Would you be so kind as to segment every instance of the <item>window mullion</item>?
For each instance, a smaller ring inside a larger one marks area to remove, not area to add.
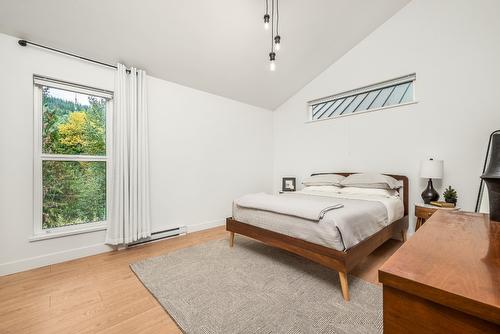
[[[76,155],[62,155],[46,154],[42,154],[41,157],[42,160],[61,161],[107,161],[107,156],[98,156]]]

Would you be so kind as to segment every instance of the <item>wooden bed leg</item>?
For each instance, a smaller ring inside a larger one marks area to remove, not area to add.
[[[339,275],[340,281],[343,297],[345,301],[349,301],[349,290],[348,286],[347,273],[343,272],[339,272]]]
[[[234,232],[230,232],[229,244],[231,248],[232,247],[234,246],[234,240],[235,234]]]
[[[407,241],[407,231],[408,230],[404,229],[401,231],[402,239],[403,243]]]

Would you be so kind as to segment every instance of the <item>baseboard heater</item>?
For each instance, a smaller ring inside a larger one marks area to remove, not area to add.
[[[141,244],[153,242],[172,237],[182,235],[187,233],[187,229],[185,225],[180,227],[174,228],[161,231],[153,232],[149,238],[142,239],[132,243],[128,244],[127,247],[129,247],[136,246]]]

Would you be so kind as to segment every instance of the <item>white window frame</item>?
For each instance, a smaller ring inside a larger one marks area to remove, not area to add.
[[[43,208],[42,161],[102,161],[106,162],[106,217],[108,217],[109,211],[111,190],[110,186],[111,164],[112,142],[113,93],[109,91],[62,81],[35,75],[33,80],[34,96],[34,190],[33,194],[34,208],[34,231],[30,241],[42,240],[64,236],[101,230],[105,230],[107,226],[107,221],[85,223],[47,229],[42,229],[42,212]],[[43,153],[42,144],[43,108],[42,104],[43,100],[42,87],[45,86],[105,98],[106,102],[106,156],[49,154]]]
[[[416,96],[416,72],[405,76],[383,81],[375,84],[365,86],[355,89],[313,100],[307,102],[307,118],[306,123],[310,123],[317,122],[345,117],[362,114],[370,112],[388,109],[418,103]],[[354,112],[347,114],[339,115],[317,119],[313,119],[313,106],[325,102],[343,98],[344,97],[361,94],[371,91],[403,83],[411,81],[413,84],[413,100],[408,102],[386,106]]]

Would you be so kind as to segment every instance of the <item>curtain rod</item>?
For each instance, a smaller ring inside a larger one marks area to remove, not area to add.
[[[41,48],[49,50],[55,52],[59,53],[76,58],[108,67],[112,68],[117,69],[117,66],[99,61],[89,58],[78,55],[57,49],[36,43],[29,41],[20,39],[18,42],[19,45],[25,47],[28,45],[32,45]],[[131,73],[131,72],[128,68],[126,71],[127,73]]]

